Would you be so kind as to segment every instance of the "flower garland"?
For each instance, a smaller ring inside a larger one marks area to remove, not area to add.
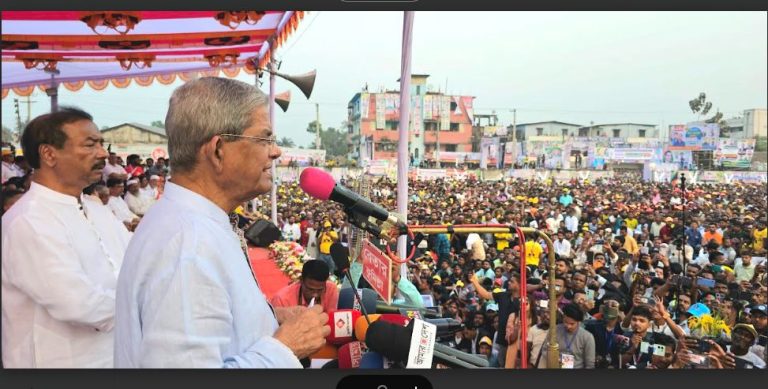
[[[307,258],[305,250],[299,243],[290,241],[279,241],[270,245],[270,257],[275,260],[278,267],[290,278],[292,282],[298,281],[301,277],[302,270],[304,262]]]
[[[731,329],[719,315],[713,316],[709,314],[704,314],[699,317],[693,316],[688,319],[688,325],[691,330],[692,335],[699,338],[703,337],[720,338],[723,334],[730,336]]]

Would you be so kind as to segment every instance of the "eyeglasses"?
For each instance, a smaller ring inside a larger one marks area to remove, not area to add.
[[[226,134],[219,134],[219,136],[225,137],[229,137],[242,138],[259,142],[266,144],[268,146],[273,146],[277,143],[277,139],[275,135],[268,137],[263,137],[251,136],[232,134],[224,133]]]

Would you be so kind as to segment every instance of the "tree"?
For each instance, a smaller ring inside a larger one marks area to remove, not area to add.
[[[151,122],[151,126],[161,128],[165,128],[164,122],[159,120],[158,120]]]
[[[13,143],[16,141],[16,137],[14,131],[13,131],[9,128],[5,126],[2,126],[2,141],[5,142]]]
[[[287,137],[283,137],[277,141],[278,146],[282,147],[286,147],[290,148],[295,147],[295,145],[294,141],[290,138]]]
[[[326,149],[326,158],[330,158],[340,156],[347,156],[347,149],[346,132],[337,130],[333,127],[329,127],[321,132],[321,149]]]
[[[313,120],[313,121],[309,123],[307,128],[307,132],[312,133],[316,133],[319,127],[322,132],[322,126],[317,120]]]
[[[693,113],[697,114],[697,121],[701,121],[701,117],[707,115],[713,106],[713,102],[707,101],[706,92],[701,92],[698,97],[689,101],[689,106]],[[720,127],[720,137],[726,137],[729,133],[729,127],[727,123],[723,118],[723,114],[718,110],[711,118],[703,120],[705,123],[716,124]]]

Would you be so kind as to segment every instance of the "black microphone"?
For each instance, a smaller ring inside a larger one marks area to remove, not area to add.
[[[377,301],[376,306],[376,313],[397,313],[404,314],[410,311],[416,311],[420,313],[424,318],[434,319],[441,318],[440,312],[436,309],[425,308],[402,304],[393,303],[389,305],[382,301]]]
[[[425,319],[424,321],[437,326],[437,337],[440,338],[451,335],[463,330],[466,326],[460,321],[455,319],[449,318],[439,318],[435,319]]]
[[[349,251],[347,247],[338,242],[334,242],[330,248],[330,253],[336,267],[339,272],[344,274],[352,287],[353,292],[356,299],[360,305],[360,309],[367,322],[370,326],[371,322],[368,316],[367,310],[363,301],[359,295],[349,272],[350,263],[349,260]]]
[[[414,360],[432,359],[453,368],[479,368],[488,367],[488,361],[481,357],[455,350],[447,346],[434,342],[434,338],[429,344],[424,345],[423,340],[417,338],[413,345],[417,350],[418,355],[411,355],[410,351],[412,347],[415,320],[410,322],[407,327],[379,320],[374,322],[369,326],[366,336],[366,344],[370,350],[378,353],[396,362],[407,362]]]

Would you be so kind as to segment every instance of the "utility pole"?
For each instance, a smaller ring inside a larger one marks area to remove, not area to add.
[[[31,120],[31,105],[32,103],[36,103],[38,101],[34,101],[30,100],[30,96],[26,96],[27,110],[27,122],[28,124]]]
[[[436,168],[441,168],[440,155],[440,142],[439,138],[443,120],[441,118],[440,122],[437,127],[436,136],[436,149],[435,154],[436,164]],[[445,96],[448,96],[448,78],[446,78],[445,91]],[[449,115],[450,118],[450,113],[445,112]],[[442,107],[442,100],[441,105]],[[449,108],[450,110],[450,105]]]
[[[16,129],[17,134],[20,134],[22,130],[22,125],[19,108],[19,102],[17,98],[14,98],[14,102],[15,112],[17,120],[17,124]]]
[[[512,151],[512,159],[513,169],[515,165],[517,160],[516,147],[516,109],[512,109],[513,115],[513,122],[512,143],[513,144]],[[502,169],[504,169],[504,166],[502,166]],[[505,154],[506,150],[504,150]]]
[[[320,135],[321,127],[319,118],[319,103],[315,103],[316,109],[316,132],[315,143],[316,149],[320,149],[321,143],[321,139]]]

